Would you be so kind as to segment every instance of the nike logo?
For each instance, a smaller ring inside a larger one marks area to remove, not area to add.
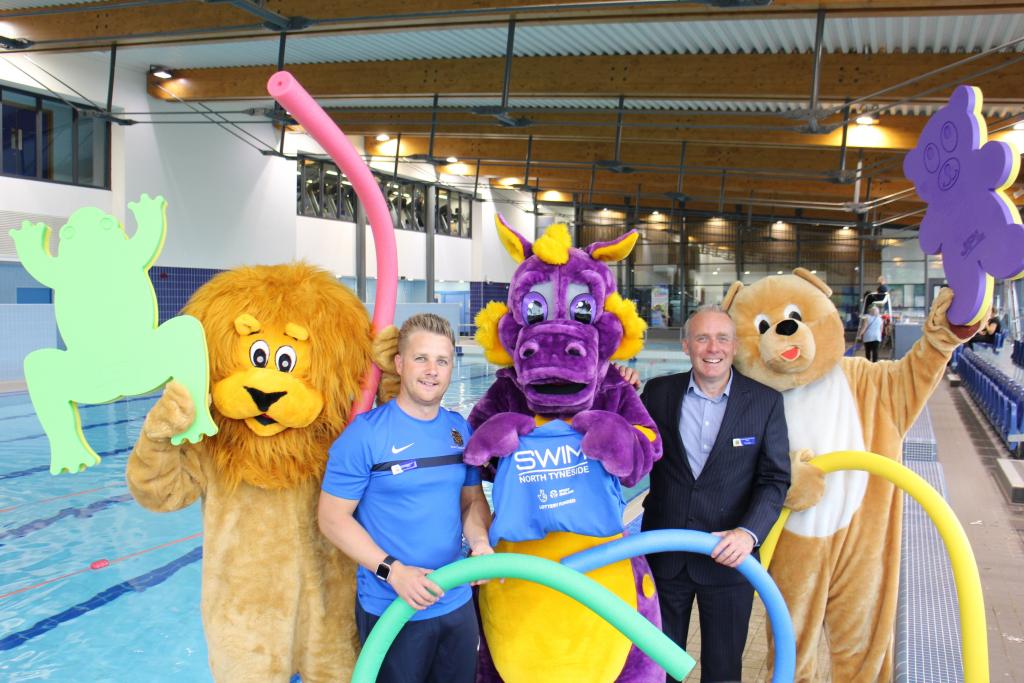
[[[411,447],[415,443],[413,442],[411,443],[397,449],[394,445],[391,447],[391,452],[396,455]]]

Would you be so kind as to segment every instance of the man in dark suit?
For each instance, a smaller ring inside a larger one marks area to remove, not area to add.
[[[679,552],[654,554],[648,557],[658,589],[664,632],[685,648],[693,600],[697,599],[701,621],[701,681],[739,681],[753,597],[753,588],[735,569],[764,540],[779,515],[790,481],[788,437],[781,394],[735,371],[731,367],[737,344],[735,327],[730,317],[718,306],[707,306],[697,310],[686,322],[682,344],[692,363],[691,372],[656,378],[646,384],[641,399],[661,432],[665,453],[651,473],[651,488],[644,502],[643,530],[674,528],[708,531],[721,538],[711,557]]]

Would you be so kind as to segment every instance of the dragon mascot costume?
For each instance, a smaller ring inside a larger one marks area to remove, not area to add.
[[[497,226],[502,243],[519,265],[511,281],[507,305],[492,301],[477,317],[478,339],[489,361],[505,366],[468,418],[475,431],[464,454],[467,464],[486,465],[497,459],[491,541],[499,552],[519,552],[554,560],[622,536],[622,485],[635,485],[661,456],[661,439],[635,391],[609,363],[614,359],[629,359],[640,350],[645,326],[632,304],[616,293],[614,276],[606,264],[628,256],[639,236],[634,230],[615,240],[575,249],[565,225],[553,225],[532,244],[497,217]],[[583,606],[553,590],[521,580],[492,581],[481,588],[480,607],[484,636],[480,680],[532,683],[574,680],[631,682],[664,680],[664,672],[617,631]],[[644,557],[611,564],[589,574],[658,626],[660,613],[651,573]]]

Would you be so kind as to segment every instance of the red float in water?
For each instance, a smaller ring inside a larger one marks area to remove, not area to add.
[[[90,569],[96,570],[108,567],[111,563],[106,559],[100,559],[95,561],[90,564]]]

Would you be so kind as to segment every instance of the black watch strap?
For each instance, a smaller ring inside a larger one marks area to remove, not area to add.
[[[379,563],[375,573],[376,577],[382,581],[387,582],[390,576],[392,563],[396,561],[396,558],[389,554]]]

